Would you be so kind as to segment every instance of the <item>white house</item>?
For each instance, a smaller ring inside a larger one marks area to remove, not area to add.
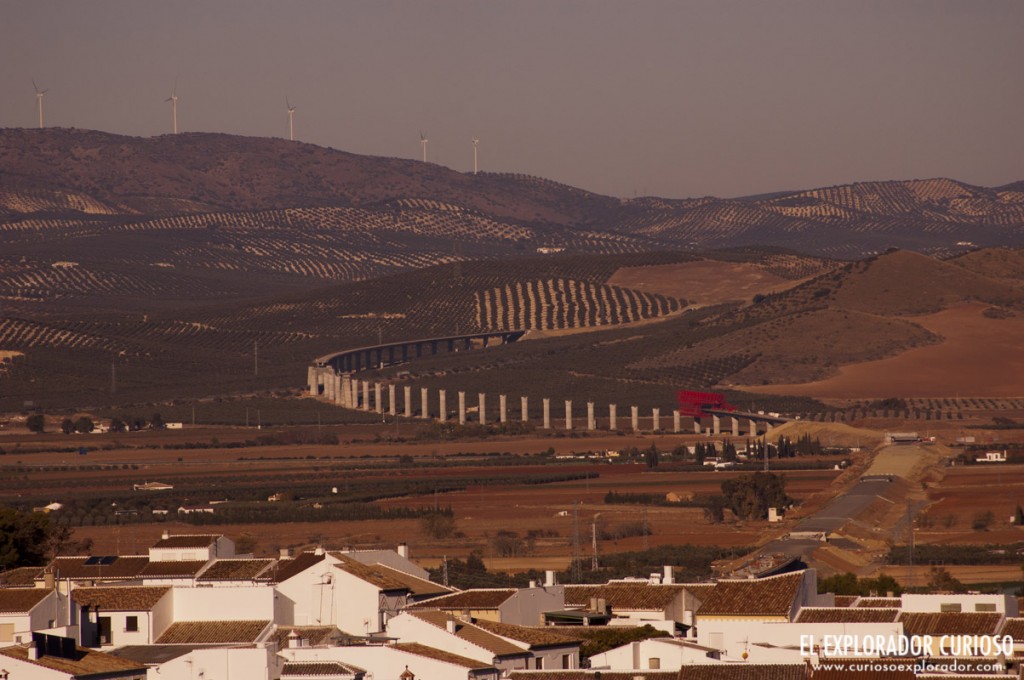
[[[479,661],[417,643],[398,643],[398,644],[341,646],[327,649],[309,648],[292,648],[280,650],[279,654],[286,663],[317,661],[336,661],[365,670],[367,677],[398,680],[403,672],[409,671],[419,680],[499,680],[501,674],[498,670]]]
[[[422,610],[403,613],[389,620],[387,627],[387,635],[402,642],[415,642],[473,659],[503,671],[529,668],[533,657],[530,651],[467,621],[460,620],[447,613],[437,610]]]
[[[575,669],[580,667],[580,650],[581,640],[554,627],[528,627],[483,620],[474,620],[475,625],[529,651],[533,657],[529,663],[529,667],[535,669]]]
[[[0,588],[0,646],[14,645],[30,641],[32,632],[55,628],[67,624],[63,599],[55,589],[33,588]]]
[[[271,577],[275,592],[273,620],[280,625],[313,625],[336,624],[337,620],[335,608],[333,565],[338,562],[337,558],[328,555],[321,549],[314,552],[305,552],[293,558],[280,559],[274,567]]]
[[[974,612],[985,613],[999,613],[1009,617],[1017,617],[1019,613],[1019,604],[1017,598],[1011,595],[970,593],[960,594],[914,594],[906,593],[901,596],[901,612],[929,612],[962,613]]]
[[[720,656],[719,650],[699,645],[689,641],[671,638],[651,638],[646,640],[633,642],[590,657],[590,668],[595,669],[605,669],[621,671],[634,671],[670,669],[677,669],[684,665],[718,663]]]
[[[173,623],[173,600],[170,587],[115,587],[76,588],[71,595],[74,605],[72,612],[73,624],[79,625],[79,641],[82,646],[95,648],[131,645],[152,645],[159,635]]]
[[[550,585],[540,586],[533,584],[528,588],[469,589],[429,599],[408,608],[411,609],[437,609],[467,619],[493,621],[523,626],[543,625],[545,612],[563,610],[565,605],[565,588],[560,585]]]
[[[200,561],[207,562],[216,558],[230,558],[235,556],[235,550],[234,541],[223,535],[211,534],[173,535],[164,532],[161,539],[149,548],[149,558],[151,562],[164,561]]]

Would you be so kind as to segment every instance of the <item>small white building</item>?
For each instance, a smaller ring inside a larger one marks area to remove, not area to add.
[[[216,558],[230,558],[235,556],[235,548],[234,541],[224,535],[216,534],[190,534],[172,535],[165,531],[161,539],[149,548],[149,558],[151,562],[164,561],[200,561],[207,562]]]
[[[55,628],[67,624],[66,620],[64,600],[55,589],[33,588],[0,588],[0,646],[14,645],[31,641],[31,632]]]
[[[633,642],[590,657],[590,667],[596,669],[607,669],[615,671],[641,671],[645,670],[678,669],[684,665],[689,665],[719,663],[720,651],[688,641],[671,638],[651,638],[646,640]]]
[[[0,649],[0,667],[11,680],[71,680],[95,678],[114,680],[146,680],[147,673],[144,665],[95,650],[75,647],[73,639],[66,638],[67,649],[41,649],[33,642]]]
[[[1003,463],[1007,462],[1007,450],[1001,451],[989,451],[975,458],[975,462],[980,463]]]

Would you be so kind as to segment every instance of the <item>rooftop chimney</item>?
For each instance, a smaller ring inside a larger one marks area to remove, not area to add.
[[[456,634],[456,622],[454,618],[447,618],[446,624],[447,632],[451,634]]]
[[[170,537],[169,531],[165,530],[164,530],[162,534],[162,539],[166,540],[167,539]]]
[[[280,548],[279,551],[279,557],[283,559],[285,558],[289,558],[290,556],[290,549],[288,548]]]
[[[406,559],[410,558],[409,557],[409,552],[408,545],[404,542],[398,544],[397,549],[398,555]]]
[[[555,586],[555,570],[545,570],[545,586]]]
[[[40,658],[41,654],[36,642],[34,641],[30,643],[27,649],[27,656],[28,660],[37,660]]]
[[[323,555],[324,555],[324,549],[322,545],[317,545],[314,551],[314,554],[318,556]]]
[[[300,648],[308,646],[308,640],[301,637],[294,629],[287,635],[287,642],[288,648]]]
[[[670,585],[674,583],[674,573],[672,565],[665,565],[663,568],[663,576],[662,583]]]
[[[529,583],[529,589],[533,589],[537,587],[537,581],[535,580],[530,580]]]

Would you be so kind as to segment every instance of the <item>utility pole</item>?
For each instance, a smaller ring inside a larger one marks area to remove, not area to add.
[[[574,502],[573,509],[573,531],[571,551],[572,551],[571,568],[573,583],[579,583],[582,579],[582,560],[580,538],[578,508],[578,502]]]
[[[592,517],[592,570],[595,571],[599,568],[598,553],[597,532],[596,525],[598,517],[601,517],[599,512]]]
[[[258,340],[254,340],[254,376],[258,377]]]

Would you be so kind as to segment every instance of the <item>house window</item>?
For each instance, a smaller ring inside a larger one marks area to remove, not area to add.
[[[138,616],[127,616],[125,620],[125,632],[138,632],[139,628],[138,623]]]
[[[5,623],[0,625],[0,642],[14,642],[14,623]]]
[[[996,603],[976,603],[975,608],[975,612],[996,612]]]
[[[651,657],[648,661],[648,668],[652,670],[660,670],[660,658],[656,657]]]
[[[961,603],[941,603],[940,606],[940,612],[945,613],[959,613],[962,611],[962,607]]]
[[[571,656],[565,653],[562,657],[562,669],[571,669]]]
[[[544,668],[543,667],[543,661],[541,657],[536,657],[534,660],[534,668],[539,670]]]

